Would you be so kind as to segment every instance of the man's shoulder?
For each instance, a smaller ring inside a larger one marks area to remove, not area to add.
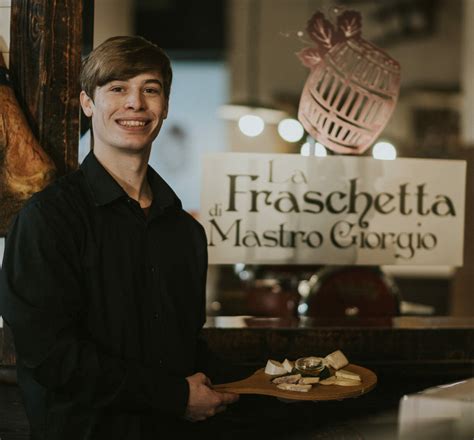
[[[180,211],[183,219],[190,227],[194,229],[198,232],[200,233],[204,233],[204,228],[202,224],[191,214],[187,211],[181,208]]]
[[[207,246],[207,242],[205,230],[203,226],[195,217],[185,210],[181,209],[181,215],[184,221],[187,225],[192,237],[194,244],[198,246]]]
[[[76,239],[86,219],[84,215],[87,211],[87,191],[83,187],[81,173],[79,169],[66,176],[60,178],[27,200],[11,224],[6,237],[29,237],[29,241],[40,237],[45,240],[61,237],[65,239],[72,237]]]
[[[88,200],[84,177],[80,169],[79,169],[59,178],[42,190],[34,194],[24,205],[20,213],[27,214],[27,213],[40,212],[44,215],[53,214],[60,212],[72,214],[76,212],[89,202]]]

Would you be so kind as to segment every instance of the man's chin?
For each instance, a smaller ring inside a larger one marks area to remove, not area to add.
[[[119,151],[123,154],[132,155],[140,155],[147,154],[150,150],[150,145],[135,145],[131,144],[133,145],[123,145],[115,148]]]

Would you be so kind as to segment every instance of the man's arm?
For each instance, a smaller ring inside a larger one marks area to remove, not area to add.
[[[195,421],[203,420],[225,410],[226,406],[237,401],[239,397],[238,395],[231,393],[216,392],[212,390],[212,383],[208,376],[217,379],[224,368],[221,359],[210,350],[202,335],[198,335],[197,347],[196,366],[198,373],[186,378],[189,385],[189,398],[185,416],[188,420]],[[199,223],[194,230],[193,242],[199,274],[199,284],[198,289],[200,296],[200,304],[199,317],[200,329],[204,326],[206,319],[206,284],[208,264],[207,245],[206,235],[204,229]]]
[[[0,307],[1,313],[12,330],[19,359],[32,373],[36,381],[49,390],[71,393],[84,403],[96,407],[112,406],[127,409],[151,409],[155,408],[180,414],[185,413],[189,395],[189,386],[185,378],[172,376],[158,368],[148,368],[135,361],[121,359],[108,353],[88,337],[80,323],[85,317],[87,299],[83,290],[82,271],[78,247],[78,237],[74,237],[69,226],[61,218],[40,202],[34,202],[24,208],[15,221],[7,238],[0,282]]]
[[[207,242],[205,231],[201,224],[196,222],[196,227],[194,230],[193,244],[195,248],[199,284],[198,289],[200,296],[199,322],[202,329],[206,321],[206,291],[208,263]],[[202,371],[213,380],[218,379],[225,368],[221,359],[213,352],[209,348],[207,342],[200,333],[197,342],[197,352],[196,361],[197,371]]]

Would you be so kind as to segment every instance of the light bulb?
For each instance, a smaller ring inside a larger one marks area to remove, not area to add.
[[[300,153],[303,156],[309,156],[310,154],[310,144],[307,142],[301,146]]]
[[[278,132],[283,139],[289,142],[297,142],[303,137],[304,133],[304,129],[300,123],[295,119],[283,119],[278,125]]]
[[[326,157],[327,155],[327,151],[325,147],[321,143],[317,142],[315,144],[315,150],[314,155],[318,157]]]
[[[247,136],[252,137],[258,136],[263,131],[265,124],[261,117],[254,115],[250,115],[248,114],[241,117],[238,122],[238,125],[241,132]]]
[[[373,146],[372,154],[375,159],[384,160],[392,160],[396,159],[397,155],[396,149],[393,144],[383,141],[382,142],[378,142]]]
[[[314,151],[314,156],[319,157],[326,157],[327,155],[327,151],[325,147],[320,143],[316,142],[315,144]],[[308,156],[312,155],[311,146],[310,142],[306,142],[301,146],[300,153],[303,156]]]

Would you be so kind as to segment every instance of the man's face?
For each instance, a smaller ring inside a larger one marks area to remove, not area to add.
[[[162,74],[155,72],[147,72],[126,80],[114,80],[96,88],[94,100],[83,91],[81,93],[81,104],[85,114],[92,118],[92,123],[94,138],[94,148],[111,148],[132,153],[138,153],[151,148],[151,144],[160,131],[163,121],[167,117],[168,101],[164,94]]]

